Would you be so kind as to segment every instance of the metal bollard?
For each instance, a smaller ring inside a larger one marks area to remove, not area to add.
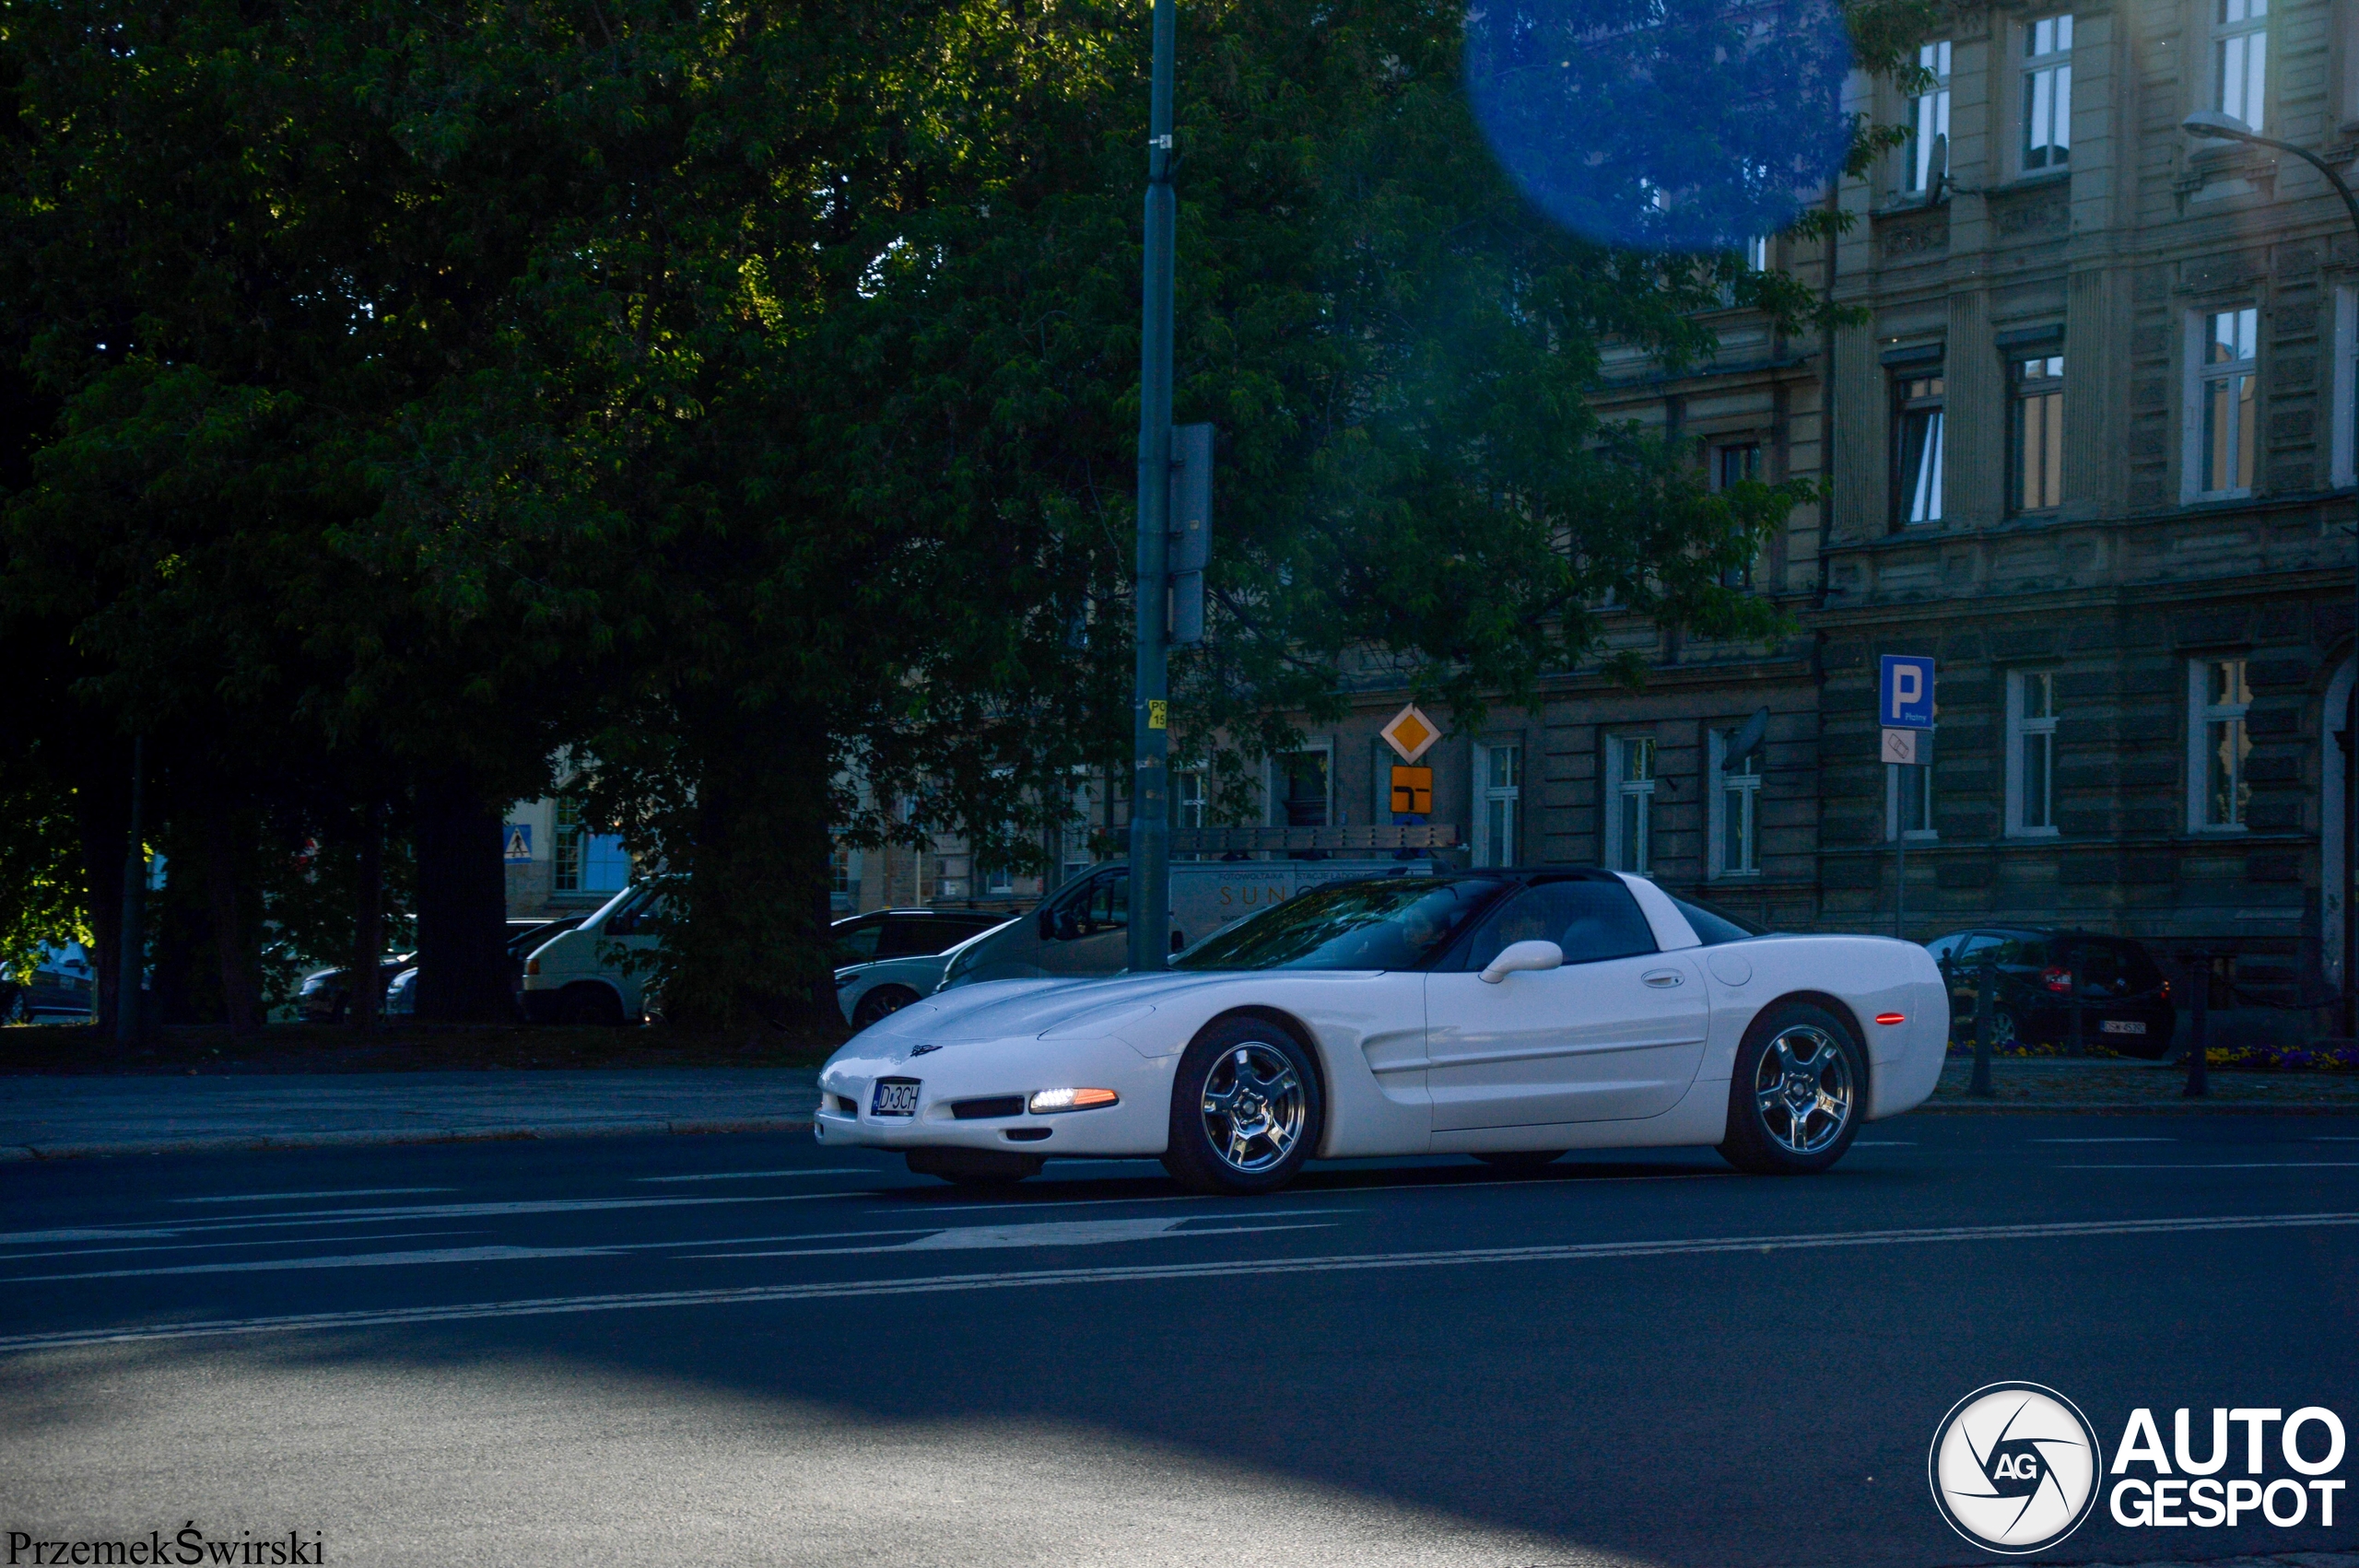
[[[2200,952],[2186,954],[2182,965],[2190,988],[2193,1013],[2187,1077],[2182,1097],[2197,1098],[2208,1096],[2208,998],[2210,987],[2210,954]]]
[[[1990,1077],[1996,965],[1992,957],[1987,952],[1978,968],[1977,984],[1975,1062],[1968,1092],[1970,1097],[1984,1098],[1996,1097]]]
[[[2083,1057],[2085,1049],[2083,1013],[2081,992],[2081,969],[2082,949],[2077,943],[2068,951],[2066,967],[2071,1026],[2068,1051],[2071,1058]]]

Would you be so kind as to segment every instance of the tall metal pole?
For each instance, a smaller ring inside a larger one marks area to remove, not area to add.
[[[1168,957],[1168,569],[1171,423],[1175,199],[1170,181],[1176,0],[1155,0],[1148,174],[1144,217],[1141,413],[1138,461],[1136,614],[1134,699],[1134,770],[1130,825],[1129,966],[1134,973],[1163,969]]]

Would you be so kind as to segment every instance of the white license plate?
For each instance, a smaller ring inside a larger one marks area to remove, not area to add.
[[[871,1115],[880,1117],[912,1117],[917,1109],[920,1082],[913,1081],[882,1081],[874,1084],[872,1097]]]
[[[2100,1032],[2107,1034],[2143,1036],[2149,1032],[2145,1022],[2116,1020],[2106,1020],[2100,1024]]]

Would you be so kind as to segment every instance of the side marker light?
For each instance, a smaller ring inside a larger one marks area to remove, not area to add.
[[[1895,1012],[1886,1012],[1876,1015],[1875,1022],[1882,1025],[1895,1025],[1903,1024],[1907,1021],[1905,1014]]]

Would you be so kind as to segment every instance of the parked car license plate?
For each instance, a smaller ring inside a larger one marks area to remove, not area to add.
[[[876,1082],[873,1089],[871,1115],[881,1117],[912,1117],[917,1109],[920,1084],[918,1081],[888,1080]]]
[[[2107,1034],[2143,1036],[2148,1033],[2148,1026],[2143,1021],[2104,1020],[2100,1025],[2100,1032]]]

